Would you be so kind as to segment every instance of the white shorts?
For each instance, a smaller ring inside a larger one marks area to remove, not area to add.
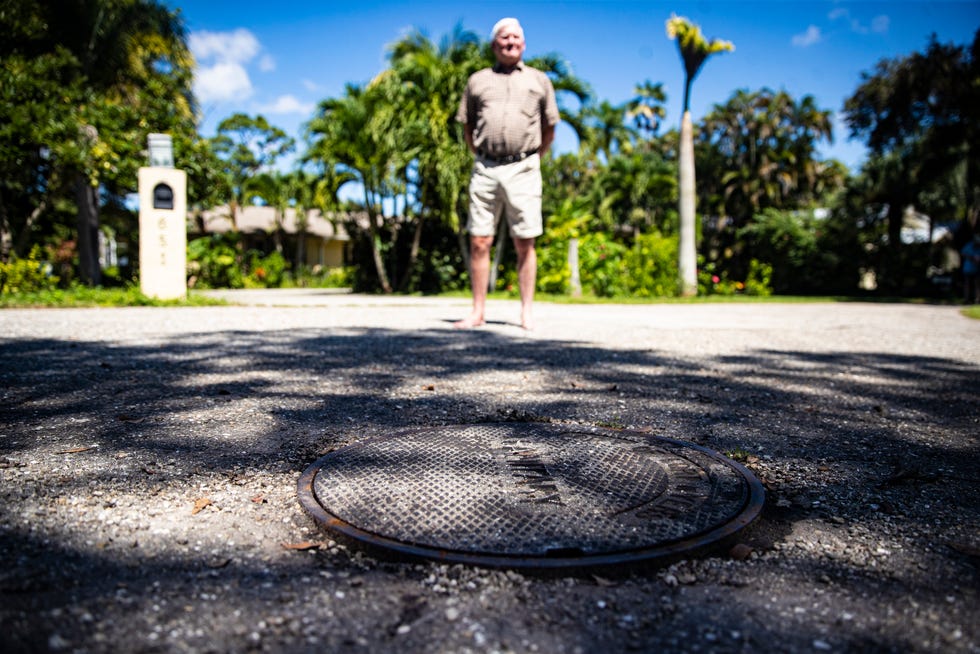
[[[543,233],[542,208],[542,181],[540,167],[540,156],[536,153],[520,161],[504,164],[476,157],[469,186],[470,205],[467,229],[471,236],[495,236],[497,222],[504,213],[508,222],[510,235],[514,238],[524,239],[538,237]]]

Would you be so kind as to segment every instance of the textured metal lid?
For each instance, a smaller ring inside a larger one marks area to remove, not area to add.
[[[751,473],[735,462],[696,445],[630,431],[539,423],[501,423],[428,427],[407,430],[385,438],[371,439],[334,451],[313,464],[299,480],[299,495],[305,509],[321,524],[339,536],[400,555],[499,567],[550,568],[614,565],[680,555],[731,536],[758,516],[765,496],[761,485]]]

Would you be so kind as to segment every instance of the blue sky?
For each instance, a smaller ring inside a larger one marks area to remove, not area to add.
[[[783,89],[798,100],[809,93],[820,107],[835,113],[835,142],[820,151],[856,169],[866,155],[862,144],[850,141],[838,117],[844,101],[859,86],[862,72],[872,72],[878,61],[924,50],[932,33],[942,42],[969,44],[980,25],[980,3],[975,0],[905,0],[852,2],[843,0],[707,0],[680,2],[609,0],[478,2],[351,0],[339,2],[163,0],[169,7],[181,9],[198,65],[194,84],[202,109],[202,134],[212,136],[219,121],[234,113],[260,114],[298,139],[320,100],[342,95],[346,83],[364,84],[386,67],[386,47],[412,29],[418,28],[437,42],[458,24],[488,39],[490,26],[502,16],[515,16],[524,24],[528,57],[554,52],[565,58],[574,73],[592,86],[597,99],[619,104],[632,97],[634,86],[647,80],[663,84],[668,96],[666,127],[679,125],[684,78],[676,44],[665,36],[664,23],[674,12],[700,25],[706,37],[733,41],[736,51],[715,55],[707,61],[693,87],[692,112],[695,122],[716,104],[725,103],[736,90]],[[560,126],[555,146],[558,151],[572,151],[577,145],[570,129]]]

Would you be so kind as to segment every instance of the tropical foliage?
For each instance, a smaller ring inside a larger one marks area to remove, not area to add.
[[[289,200],[285,196],[285,185],[281,177],[275,177],[274,167],[276,160],[294,150],[294,141],[280,128],[270,125],[263,116],[252,117],[239,113],[224,120],[218,125],[217,134],[211,141],[211,148],[221,162],[230,210],[230,220],[236,224],[238,210],[249,200],[260,197],[282,211]]]
[[[889,292],[914,292],[925,276],[928,260],[914,252],[922,247],[903,243],[901,233],[909,206],[931,216],[930,232],[942,225],[952,225],[952,248],[958,251],[977,230],[980,213],[980,77],[980,29],[967,47],[940,43],[933,35],[924,52],[879,62],[873,72],[865,72],[856,91],[845,103],[844,118],[853,136],[864,139],[872,153],[858,181],[850,185],[849,218],[873,228],[883,225],[885,231],[876,239],[867,239],[867,266],[876,270],[880,286]]]
[[[189,277],[198,286],[270,286],[301,283],[347,283],[367,292],[432,292],[467,288],[466,189],[472,160],[454,116],[468,75],[494,61],[488,43],[460,26],[437,42],[416,30],[389,45],[387,67],[375,78],[320,101],[299,143],[263,117],[236,114],[222,121],[214,138],[200,137],[191,86],[193,67],[179,15],[157,0],[10,0],[0,12],[0,240],[3,289],[133,280],[132,269],[99,266],[99,235],[112,237],[136,257],[136,219],[124,198],[134,190],[148,132],[168,132],[173,138],[177,166],[188,172],[188,204],[195,209],[228,206],[229,231],[189,242]],[[929,270],[956,271],[939,265],[936,244],[905,241],[909,213],[928,215],[935,235],[948,228],[946,247],[955,250],[974,232],[980,211],[979,42],[959,46],[928,40],[925,50],[882,62],[861,77],[842,114],[851,136],[867,142],[872,154],[859,172],[820,157],[820,147],[833,139],[833,115],[809,96],[797,98],[782,90],[737,88],[695,123],[689,112],[692,84],[708,57],[734,48],[726,41],[704,39],[699,27],[675,15],[667,21],[667,37],[676,40],[685,74],[680,128],[662,129],[668,97],[659,82],[639,81],[630,99],[618,104],[596,97],[558,53],[528,60],[549,75],[556,87],[562,119],[577,135],[577,150],[548,155],[543,159],[545,234],[538,242],[540,290],[611,297],[687,294],[852,293],[876,288],[879,293],[930,293]],[[352,239],[344,271],[314,271],[305,260],[308,210],[339,221]],[[257,203],[273,208],[275,217],[265,249],[248,249],[235,223],[242,207]],[[503,237],[495,253],[494,282],[501,289],[517,286],[512,257]],[[296,235],[285,239],[285,216],[295,211]],[[281,163],[294,151],[298,155],[292,168]]]
[[[136,189],[136,169],[146,160],[143,150],[148,132],[171,132],[179,152],[189,149],[196,138],[191,91],[192,61],[186,45],[184,28],[177,14],[153,0],[13,0],[0,11],[0,28],[4,35],[0,51],[0,253],[3,258],[26,250],[52,232],[73,243],[80,278],[93,284],[101,281],[98,246],[100,228],[125,231],[132,215],[123,208],[123,197]]]

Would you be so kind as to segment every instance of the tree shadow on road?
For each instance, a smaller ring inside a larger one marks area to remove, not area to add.
[[[769,507],[750,543],[760,555],[786,547],[800,530],[826,524],[829,537],[862,541],[873,562],[875,549],[889,549],[880,533],[935,534],[900,553],[905,564],[883,572],[802,550],[792,556],[817,574],[845,585],[855,576],[868,575],[881,585],[880,603],[905,591],[940,600],[951,577],[976,577],[967,540],[980,524],[980,498],[975,479],[980,371],[959,361],[888,353],[757,351],[738,357],[696,357],[655,350],[617,349],[576,342],[518,338],[491,332],[347,329],[325,334],[317,330],[202,333],[143,343],[37,339],[8,340],[2,344],[0,465],[4,474],[0,554],[17,565],[5,571],[0,583],[4,621],[25,639],[38,627],[13,616],[17,607],[50,608],[64,602],[56,592],[67,587],[78,596],[107,598],[140,582],[191,588],[230,578],[294,587],[290,575],[316,573],[315,559],[258,558],[222,566],[224,559],[176,545],[145,556],[138,547],[101,546],[81,529],[47,527],[41,514],[73,507],[74,498],[95,511],[102,497],[127,495],[134,488],[191,502],[195,485],[242,482],[263,476],[294,478],[324,452],[359,440],[417,426],[532,419],[632,428],[699,444],[745,461],[769,488]],[[284,494],[276,508],[296,525],[305,524],[299,505]],[[597,645],[608,634],[583,624],[578,635]],[[231,591],[225,599],[248,613],[249,594]],[[743,563],[761,576],[779,574],[752,559]],[[750,619],[747,613],[728,607],[729,621]],[[790,637],[776,624],[767,625],[772,637]],[[374,619],[392,607],[378,598]],[[649,638],[658,622],[651,617]]]

